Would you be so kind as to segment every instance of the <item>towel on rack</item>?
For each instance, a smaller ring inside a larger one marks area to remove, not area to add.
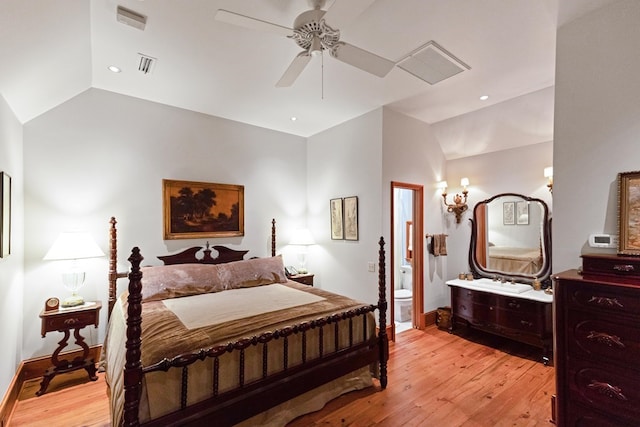
[[[434,256],[447,256],[446,241],[447,234],[434,234],[432,238],[432,252]]]

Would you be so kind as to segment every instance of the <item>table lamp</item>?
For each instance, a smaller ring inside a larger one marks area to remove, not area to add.
[[[289,245],[295,245],[300,247],[298,254],[299,264],[298,272],[302,274],[306,274],[308,272],[306,268],[306,262],[307,246],[315,244],[313,237],[308,229],[297,229],[294,233]]]
[[[63,301],[61,305],[64,307],[71,307],[84,304],[84,300],[82,296],[78,295],[78,290],[83,286],[85,278],[85,272],[79,264],[78,260],[88,258],[101,257],[106,255],[87,232],[62,232],[44,257],[43,260],[54,260],[56,261],[69,260],[68,270],[62,273],[62,277],[64,286],[71,291],[72,295]]]

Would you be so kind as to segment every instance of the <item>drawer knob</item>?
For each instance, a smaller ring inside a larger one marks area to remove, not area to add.
[[[603,395],[613,399],[617,399],[623,401],[628,401],[627,397],[623,394],[621,388],[612,385],[607,383],[594,380],[591,380],[590,384],[587,385],[587,387],[594,390]]]
[[[509,307],[514,308],[520,308],[520,304],[519,304],[513,300],[508,303],[508,305]]]
[[[611,298],[600,296],[592,296],[587,302],[595,305],[607,307],[613,307],[624,308],[624,306],[619,302],[617,298]]]
[[[620,337],[602,332],[590,331],[589,336],[588,334],[587,339],[612,347],[625,348],[625,346],[621,340]]]
[[[529,321],[523,320],[520,321],[521,325],[530,327],[533,326],[533,323]]]
[[[634,267],[633,265],[629,265],[617,264],[613,266],[613,268],[614,270],[622,272],[632,272],[634,271]]]

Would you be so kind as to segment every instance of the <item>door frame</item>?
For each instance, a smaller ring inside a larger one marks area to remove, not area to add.
[[[414,328],[425,329],[424,302],[424,242],[423,238],[424,232],[424,187],[421,185],[395,181],[391,181],[390,192],[391,219],[390,236],[391,245],[390,252],[390,299],[390,315],[392,324],[395,324],[395,307],[394,300],[395,278],[395,212],[394,189],[407,189],[413,191],[413,210],[412,214],[413,228],[413,252],[412,281],[412,324]],[[395,326],[391,330],[391,340],[395,341]]]

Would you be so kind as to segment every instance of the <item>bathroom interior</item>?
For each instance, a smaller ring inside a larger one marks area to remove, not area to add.
[[[396,250],[394,250],[394,266],[393,270],[394,278],[394,291],[393,296],[395,333],[397,334],[412,328],[414,323],[412,309],[413,281],[412,262],[413,242],[411,242],[413,218],[413,190],[402,188],[394,188],[394,243]]]

